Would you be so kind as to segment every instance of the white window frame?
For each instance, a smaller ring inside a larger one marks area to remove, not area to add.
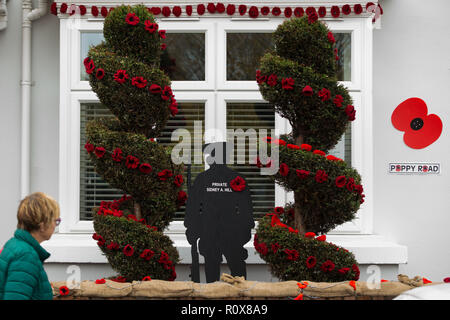
[[[92,222],[79,220],[79,208],[80,140],[80,104],[87,102],[98,102],[96,95],[91,89],[87,81],[80,81],[80,31],[102,31],[103,19],[81,19],[76,24],[70,19],[61,18],[60,23],[60,143],[59,170],[59,197],[62,221],[58,233],[63,234],[84,233],[88,238],[93,231]],[[205,129],[222,128],[226,125],[226,101],[263,102],[255,81],[225,81],[226,73],[226,43],[225,32],[273,30],[285,19],[279,18],[260,18],[256,20],[245,18],[227,18],[160,19],[159,23],[161,27],[169,32],[174,31],[184,32],[192,30],[199,32],[205,31],[205,52],[206,56],[205,81],[194,82],[188,81],[173,81],[172,86],[178,102],[205,102]],[[372,169],[373,165],[372,152],[373,145],[372,132],[372,27],[371,18],[359,18],[324,20],[332,31],[352,31],[352,81],[343,83],[348,87],[354,100],[357,113],[356,119],[352,124],[352,165],[361,174],[367,201],[362,205],[358,215],[361,218],[341,226],[332,233],[343,234],[372,234],[373,226]],[[292,200],[292,195],[276,185],[276,205],[282,205]],[[167,233],[179,238],[185,231],[182,220],[171,223]],[[290,128],[288,121],[276,115],[276,128],[282,133],[288,133]],[[219,110],[214,115],[213,110]]]

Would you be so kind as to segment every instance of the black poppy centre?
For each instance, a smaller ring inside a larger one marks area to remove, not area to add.
[[[410,126],[413,130],[419,130],[423,127],[424,123],[423,119],[419,118],[416,118],[411,121]]]

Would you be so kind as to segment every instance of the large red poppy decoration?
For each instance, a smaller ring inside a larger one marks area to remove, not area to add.
[[[414,149],[421,149],[430,145],[440,137],[442,130],[442,121],[436,114],[428,114],[427,105],[421,98],[409,98],[398,105],[392,114],[391,119],[393,125],[397,130],[404,131],[404,141],[406,145]]]

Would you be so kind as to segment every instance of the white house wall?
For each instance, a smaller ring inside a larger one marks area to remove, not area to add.
[[[374,197],[366,200],[374,202],[374,233],[385,236],[393,242],[408,246],[408,263],[397,268],[391,265],[384,265],[382,277],[391,280],[398,271],[411,276],[422,275],[436,282],[450,275],[450,234],[448,230],[450,207],[449,203],[450,189],[449,176],[450,158],[450,143],[447,128],[449,117],[450,62],[449,58],[450,46],[449,38],[450,22],[447,17],[450,6],[448,1],[444,0],[426,2],[418,0],[398,0],[394,1],[381,1],[384,10],[380,30],[373,30],[373,63]],[[34,82],[32,89],[31,126],[31,192],[42,191],[58,198],[59,69],[69,66],[59,66],[59,19],[49,14],[33,23],[32,31],[32,78]],[[0,246],[12,236],[16,226],[16,212],[20,197],[20,156],[21,94],[20,90],[21,58],[21,1],[8,1],[8,28],[0,32],[0,148],[0,197],[2,204],[0,231]],[[445,126],[440,139],[423,150],[413,150],[403,143],[401,133],[394,129],[390,121],[391,113],[398,104],[409,97],[419,97],[426,101],[430,112],[440,116]],[[407,162],[433,161],[441,164],[441,174],[427,176],[389,175],[387,166],[390,161]],[[93,279],[111,273],[110,266],[101,264],[82,264],[82,279]],[[51,281],[60,280],[66,275],[67,264],[45,264]],[[253,280],[271,280],[266,265],[249,266],[249,278]],[[182,266],[179,273],[182,280],[187,280],[188,266]],[[363,266],[361,274],[362,279],[368,278]]]

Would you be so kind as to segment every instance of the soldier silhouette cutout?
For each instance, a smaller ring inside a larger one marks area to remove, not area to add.
[[[232,275],[246,277],[246,266],[245,261],[248,256],[248,251],[242,247],[251,239],[251,229],[255,226],[253,216],[253,207],[249,187],[242,175],[227,166],[228,154],[225,149],[227,143],[223,142],[203,145],[203,149],[212,149],[210,153],[204,153],[212,155],[205,160],[211,167],[197,176],[192,188],[188,179],[189,194],[186,206],[184,224],[186,228],[186,237],[191,245],[192,263],[191,277],[193,282],[200,282],[198,262],[197,242],[199,238],[199,251],[205,260],[205,267],[206,283],[220,281],[220,265],[224,255]]]

